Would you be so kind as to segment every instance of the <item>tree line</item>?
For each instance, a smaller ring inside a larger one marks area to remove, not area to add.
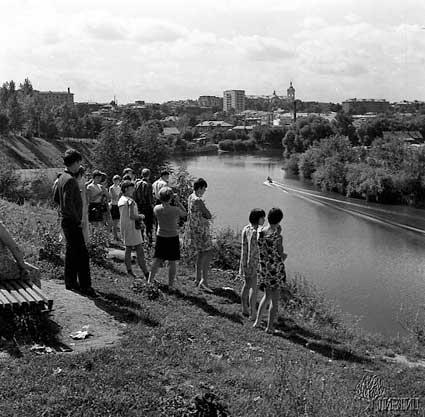
[[[27,139],[35,136],[50,139],[58,137],[96,138],[102,129],[102,120],[98,117],[93,116],[86,111],[79,111],[76,106],[64,104],[57,106],[50,106],[42,102],[36,93],[30,80],[26,78],[23,83],[19,84],[19,88],[16,87],[16,83],[12,80],[4,83],[0,89],[0,133],[5,134],[11,132],[24,135]]]
[[[356,129],[352,124],[350,116],[339,114],[336,120],[331,123],[324,119],[313,117],[298,121],[286,134],[282,142],[286,159],[286,168],[293,174],[309,180],[324,191],[334,191],[345,195],[383,203],[406,204],[425,207],[425,151],[424,147],[414,148],[408,146],[398,139],[384,140],[382,133],[387,130],[417,130],[425,135],[425,115],[418,115],[405,119],[397,117],[389,118],[382,116],[366,122]]]

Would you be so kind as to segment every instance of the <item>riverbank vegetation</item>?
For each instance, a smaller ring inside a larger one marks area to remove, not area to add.
[[[308,124],[307,119],[297,124],[294,130],[288,131],[283,140],[284,152],[287,158],[285,167],[290,173],[312,181],[317,187],[324,191],[334,191],[348,196],[360,198],[381,203],[404,204],[419,206],[425,206],[425,148],[408,146],[398,139],[385,139],[378,137],[370,143],[370,137],[382,133],[382,129],[391,128],[381,119],[369,123],[369,127],[362,130],[355,137],[350,139],[353,133],[349,126],[343,128],[342,124],[348,122],[345,116],[332,127],[330,123],[324,120],[312,119]],[[418,129],[423,121],[421,116],[415,125]]]
[[[63,354],[36,356],[28,349],[34,341],[49,344],[58,336],[58,329],[45,317],[35,318],[28,328],[17,322],[1,328],[0,349],[13,357],[2,363],[0,374],[0,414],[24,416],[118,416],[145,415],[171,417],[196,416],[298,416],[311,415],[323,417],[360,415],[369,403],[356,388],[360,380],[371,373],[384,381],[388,396],[412,397],[422,396],[425,388],[421,370],[390,364],[381,360],[381,355],[408,352],[413,355],[422,355],[423,347],[418,340],[388,342],[374,336],[365,335],[316,289],[300,277],[290,276],[290,297],[284,300],[278,320],[278,333],[275,337],[251,328],[251,323],[240,315],[239,294],[241,283],[234,272],[238,264],[233,261],[228,272],[213,268],[211,281],[215,287],[214,294],[200,293],[193,285],[194,268],[183,265],[179,267],[177,289],[170,291],[162,284],[156,287],[142,286],[135,292],[122,264],[107,261],[103,265],[92,263],[93,283],[100,296],[94,303],[126,326],[120,344],[78,354]],[[0,201],[0,210],[3,220],[25,251],[28,259],[36,263],[43,271],[43,279],[60,278],[62,269],[50,260],[38,261],[38,253],[42,248],[57,253],[58,247],[54,245],[46,246],[46,234],[57,238],[59,230],[55,211]],[[230,246],[239,237],[226,231],[221,238]],[[166,282],[166,274],[164,270],[158,275],[159,282]],[[234,257],[238,257],[236,245]]]

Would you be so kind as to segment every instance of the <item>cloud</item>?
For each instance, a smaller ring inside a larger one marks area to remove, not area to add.
[[[127,35],[122,27],[111,22],[98,22],[96,23],[88,23],[86,27],[86,33],[97,39],[108,41],[122,40],[126,39]]]
[[[235,46],[242,50],[248,59],[254,61],[278,61],[290,59],[295,57],[295,53],[291,48],[287,46],[285,42],[274,38],[264,37],[257,35],[252,36],[236,37],[232,40]]]

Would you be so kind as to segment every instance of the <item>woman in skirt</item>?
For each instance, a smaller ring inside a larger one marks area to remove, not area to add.
[[[176,261],[180,260],[180,244],[178,230],[178,225],[180,218],[186,216],[186,211],[178,199],[178,196],[174,194],[171,188],[167,187],[163,187],[159,192],[159,197],[160,203],[154,207],[154,214],[156,218],[158,226],[157,231],[154,258],[148,282],[151,283],[160,266],[164,261],[168,261],[169,288],[173,287],[176,274]],[[176,206],[171,206],[170,202],[173,199]]]

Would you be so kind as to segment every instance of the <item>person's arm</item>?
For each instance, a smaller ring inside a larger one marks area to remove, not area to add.
[[[212,219],[212,215],[211,213],[206,206],[203,200],[202,199],[198,199],[195,203],[198,207],[201,213],[204,218],[209,220]]]
[[[23,253],[20,248],[2,222],[0,222],[0,239],[6,247],[10,250],[16,261],[18,265],[21,269],[26,269],[26,266]]]
[[[142,214],[136,214],[135,211],[135,203],[134,201],[130,201],[128,202],[129,218],[132,220],[142,220],[144,219],[144,215]]]
[[[278,252],[281,257],[283,261],[285,261],[287,257],[287,255],[283,250],[283,239],[281,235],[279,235],[278,242],[277,241],[277,246]]]
[[[76,199],[81,198],[80,190],[79,189],[78,184],[75,179],[73,180],[71,179],[66,182],[63,187],[63,197],[64,205],[67,216],[69,216],[77,226],[81,226],[81,219],[78,211],[76,205]]]
[[[241,253],[241,254],[240,268],[239,273],[244,276],[247,265],[248,255],[248,244],[246,232],[246,231],[245,227],[242,232]]]
[[[179,215],[180,217],[184,217],[188,215],[187,214],[186,210],[180,201],[180,200],[177,194],[174,199],[174,201],[176,205],[175,207],[179,210]]]

